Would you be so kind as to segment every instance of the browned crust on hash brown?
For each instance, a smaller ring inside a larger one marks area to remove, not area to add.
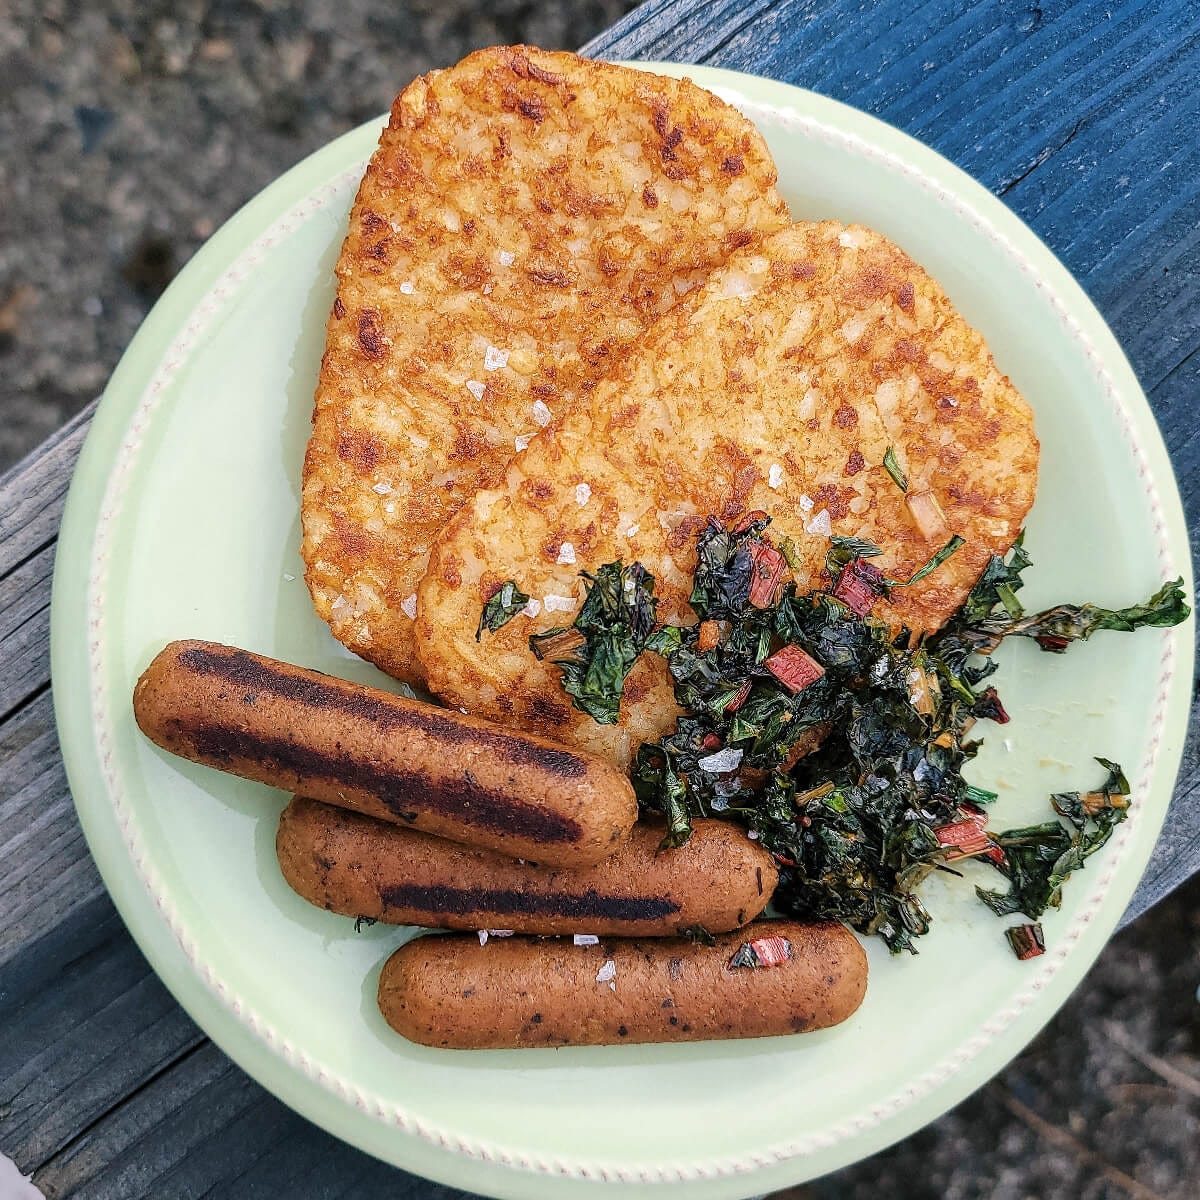
[[[617,559],[640,562],[656,579],[662,620],[686,622],[697,531],[711,514],[730,523],[756,509],[773,515],[772,537],[792,540],[799,563],[794,576],[802,591],[821,585],[829,533],[871,538],[884,550],[877,563],[893,578],[906,579],[955,533],[966,542],[945,564],[876,610],[896,627],[935,630],[956,610],[991,556],[1011,546],[1034,499],[1039,448],[1029,407],[993,361],[982,335],[962,318],[938,283],[884,236],[863,227],[826,222],[798,224],[737,256],[655,325],[621,368],[598,385],[588,406],[513,461],[500,488],[480,493],[441,531],[420,591],[419,642],[431,689],[454,705],[628,762],[637,746],[668,734],[677,714],[664,660],[645,654],[629,675],[619,725],[601,726],[571,706],[555,666],[532,659],[529,634],[570,622],[584,591],[578,573]],[[543,606],[475,642],[481,605],[496,585],[510,577]],[[890,445],[908,479],[906,495],[882,463]],[[913,503],[928,505],[923,527]]]
[[[776,170],[760,134],[735,109],[687,81],[519,46],[487,49],[414,81],[398,98],[355,200],[337,271],[337,287],[315,401],[314,427],[304,463],[302,553],[316,610],[343,643],[400,679],[420,681],[411,616],[430,543],[447,519],[480,488],[495,486],[519,444],[566,415],[624,356],[633,339],[737,248],[785,226],[787,211],[775,188]]]

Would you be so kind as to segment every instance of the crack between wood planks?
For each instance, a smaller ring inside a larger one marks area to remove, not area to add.
[[[195,1041],[145,1079],[136,1087],[97,1115],[60,1147],[38,1164],[33,1170],[34,1182],[38,1183],[37,1176],[80,1144],[86,1136],[119,1110],[128,1104],[166,1075],[209,1044],[210,1040],[202,1034],[198,1033]]]
[[[46,678],[35,686],[33,690],[27,694],[6,711],[0,714],[0,732],[3,732],[3,728],[9,721],[13,720],[51,689],[51,680]]]
[[[0,647],[10,638],[15,637],[51,607],[51,596],[47,594],[39,606],[23,616],[20,623],[0,635]],[[0,715],[0,720],[4,719]]]
[[[1156,382],[1145,389],[1147,394],[1150,395],[1166,383],[1175,375],[1189,364],[1200,352],[1200,344],[1190,350],[1178,361],[1161,375]]]
[[[58,535],[57,529],[54,534],[42,541],[20,558],[0,572],[0,582],[2,582],[25,566],[56,543]]]
[[[740,23],[723,36],[715,45],[705,48],[703,55],[699,62],[708,63],[750,26],[755,23],[772,8],[777,6],[776,0],[767,0],[752,11],[746,13]]]
[[[1086,118],[1080,118],[1064,138],[1060,142],[1043,148],[1035,157],[1031,165],[1016,176],[1000,182],[993,190],[998,197],[1004,197],[1052,157],[1066,147],[1078,134],[1086,123]]]

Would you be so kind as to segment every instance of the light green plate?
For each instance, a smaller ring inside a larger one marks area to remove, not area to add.
[[[352,132],[300,164],[235,216],[199,253],[152,312],[111,380],[80,461],[60,538],[53,606],[53,687],[71,788],[93,854],[119,910],[154,968],[198,1023],[250,1074],[307,1117],[376,1156],[450,1184],[520,1200],[588,1192],[602,1179],[632,1194],[684,1189],[690,1198],[741,1196],[809,1178],[866,1155],[918,1128],[975,1089],[1024,1046],[1067,997],[1109,937],[1141,874],[1167,806],[1181,751],[1192,672],[1191,631],[1102,634],[1061,659],[1006,645],[999,684],[1014,721],[990,733],[973,777],[1000,791],[999,822],[1045,818],[1047,792],[1099,782],[1093,754],[1121,759],[1135,784],[1136,814],[1067,889],[1064,908],[1044,921],[1050,952],[1032,963],[1013,959],[998,921],[973,898],[970,881],[932,882],[927,896],[937,924],[916,958],[892,959],[870,944],[871,983],[863,1009],[844,1027],[794,1038],[739,1043],[472,1053],[442,1052],[410,1045],[386,1029],[373,1003],[378,967],[405,934],[379,925],[356,935],[349,921],[308,907],[283,885],[272,847],[282,794],[174,760],[138,736],[129,707],[133,682],[169,638],[208,637],[377,684],[383,679],[337,646],[310,608],[298,555],[298,482],[335,263],[356,181],[377,137],[375,125]],[[1036,562],[1023,598],[1033,605],[1071,599],[1116,604],[1143,598],[1167,576],[1190,575],[1182,510],[1162,442],[1136,379],[1100,317],[1061,265],[1005,207],[953,166],[893,129],[828,99],[759,79],[690,67],[686,73],[741,106],[767,136],[795,217],[858,220],[888,233],[940,280],[1035,409],[1043,451],[1039,495],[1026,539]]]

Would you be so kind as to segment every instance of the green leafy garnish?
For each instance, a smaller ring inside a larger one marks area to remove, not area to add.
[[[513,580],[508,580],[495,591],[483,607],[479,624],[475,635],[476,641],[480,641],[485,628],[492,633],[496,632],[516,616],[530,602],[530,597],[522,592]]]
[[[794,570],[799,569],[802,564],[802,560],[793,540],[789,538],[784,538],[779,541],[778,547],[789,567]]]
[[[889,445],[883,459],[883,464],[893,480],[902,492],[907,493],[908,489],[908,482],[897,461],[893,447]]]
[[[949,558],[965,543],[963,538],[954,534],[945,545],[938,551],[920,568],[905,581],[887,580],[888,588],[906,587],[910,586],[924,579]]]
[[[1064,652],[1070,642],[1088,639],[1095,631],[1103,629],[1129,632],[1146,627],[1168,627],[1181,623],[1190,613],[1182,588],[1182,577],[1165,584],[1144,603],[1114,610],[1088,604],[1080,606],[1061,605],[1027,617],[1010,613],[1008,622],[987,623],[988,631],[1001,637],[1018,636],[1033,638],[1043,650],[1059,653]]]
[[[997,866],[1011,881],[1007,892],[976,888],[979,898],[1000,916],[1021,912],[1035,921],[1049,908],[1060,907],[1063,885],[1073,871],[1083,868],[1086,859],[1107,843],[1115,827],[1128,816],[1129,785],[1120,766],[1106,759],[1097,760],[1109,773],[1098,791],[1090,793],[1062,793],[1051,796],[1051,805],[1066,822],[1055,820],[994,835],[1005,857]]]
[[[1031,637],[1045,651],[1062,654],[1072,642],[1086,640],[1098,630],[1133,631],[1146,627],[1171,627],[1186,620],[1191,610],[1185,599],[1181,578],[1165,583],[1146,602],[1115,610],[1092,605],[1059,605],[1028,616],[1014,594],[1022,587],[1021,573],[1031,562],[1019,538],[1006,560],[994,555],[964,604],[935,640],[950,661],[961,662],[971,655],[989,656],[1007,636]]]
[[[853,560],[871,558],[882,554],[881,548],[870,540],[833,535],[829,539],[831,548],[827,553],[825,565],[826,572],[832,577],[836,577],[843,568]]]
[[[616,724],[626,676],[644,649],[656,623],[656,599],[653,594],[655,580],[638,562],[625,567],[620,560],[602,566],[595,575],[582,571],[587,595],[573,624],[530,636],[530,648],[539,659],[548,659],[560,668],[563,688],[572,698],[575,706],[601,724]]]
[[[895,952],[914,949],[932,921],[919,895],[923,881],[955,859],[983,855],[1008,877],[1009,892],[980,890],[980,897],[1002,916],[1021,911],[1034,920],[1059,902],[1065,879],[1103,845],[1127,810],[1129,786],[1117,764],[1099,759],[1110,775],[1097,793],[1061,793],[1050,798],[1058,819],[992,836],[984,812],[997,793],[967,782],[963,772],[979,747],[971,732],[980,720],[1009,720],[994,686],[980,686],[997,668],[991,652],[1009,635],[1032,637],[1056,651],[1096,630],[1175,624],[1189,615],[1179,582],[1167,584],[1145,604],[1119,610],[1065,606],[1027,617],[1017,595],[1030,560],[1019,538],[1007,556],[992,557],[964,604],[942,631],[926,637],[895,630],[872,613],[891,590],[923,580],[964,543],[956,536],[906,581],[889,580],[869,561],[882,551],[866,539],[833,536],[826,556],[826,585],[803,594],[780,573],[795,548],[770,544],[767,514],[753,513],[732,529],[711,518],[700,533],[690,602],[698,622],[655,628],[654,580],[637,565],[609,564],[590,577],[588,596],[574,624],[530,639],[535,652],[558,663],[575,705],[604,723],[616,721],[625,678],[638,654],[650,649],[665,658],[681,713],[671,734],[637,751],[632,777],[641,807],[666,819],[665,848],[686,843],[694,817],[716,817],[739,822],[779,863],[780,881],[772,901],[780,911],[807,918],[843,920],[861,933],[876,934]],[[1040,952],[1040,928],[1014,925],[1008,937],[1023,958]]]

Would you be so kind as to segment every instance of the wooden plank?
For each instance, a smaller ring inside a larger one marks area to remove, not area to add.
[[[0,576],[7,575],[26,559],[50,544],[56,536],[71,475],[96,406],[94,402],[28,456],[0,477]]]
[[[49,684],[49,617],[55,543],[51,542],[20,562],[7,574],[0,577],[0,662],[5,665],[0,678],[0,721]]]
[[[5,1017],[5,1034],[0,1051],[0,1078],[5,1082],[5,1151],[27,1170],[61,1153],[84,1130],[104,1118],[155,1075],[206,1040],[146,965],[110,907],[98,922],[94,944],[23,1005]]]
[[[28,966],[18,961],[43,937],[58,926],[70,923],[77,912],[105,893],[89,855],[67,789],[54,728],[51,694],[44,692],[0,727],[0,828],[0,929],[0,1006],[20,1003]]]
[[[185,1198],[212,1196],[230,1200],[302,1195],[305,1200],[332,1200],[337,1197],[445,1200],[463,1194],[406,1174],[349,1147],[303,1120],[247,1077],[208,1041],[200,1040],[130,1095],[100,1122],[84,1131],[33,1171],[33,1180],[49,1199],[69,1196],[74,1200],[105,1200],[137,1196]]]

